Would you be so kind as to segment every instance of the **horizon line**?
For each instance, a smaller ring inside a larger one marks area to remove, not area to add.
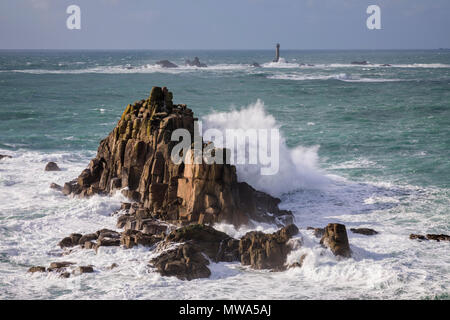
[[[0,48],[0,51],[17,51],[21,50],[26,51],[273,51],[275,48],[255,48],[251,49],[247,48],[236,48],[232,49],[216,48],[215,49],[209,48],[192,48],[188,49],[176,48]],[[321,48],[307,49],[287,48],[281,49],[284,51],[358,51],[375,51],[390,50],[394,51],[411,50],[450,50],[450,48],[442,47],[437,48],[344,48]]]

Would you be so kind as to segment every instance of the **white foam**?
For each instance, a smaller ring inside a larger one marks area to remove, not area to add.
[[[136,74],[159,73],[163,73],[176,74],[188,72],[213,71],[233,71],[246,70],[250,69],[250,65],[238,64],[223,64],[211,65],[207,67],[185,66],[179,66],[176,68],[165,68],[156,64],[147,64],[139,66],[123,65],[93,67],[81,69],[62,69],[57,70],[47,69],[25,69],[10,70],[8,71],[4,70],[1,72],[27,73],[30,74],[88,74],[92,73],[97,74]]]
[[[252,165],[248,164],[244,165],[236,165],[239,180],[247,182],[257,189],[268,192],[274,195],[280,195],[283,193],[303,188],[319,188],[324,187],[327,183],[327,178],[321,173],[317,167],[318,155],[317,157],[318,146],[312,147],[308,147],[298,146],[292,150],[288,148],[283,137],[281,135],[279,146],[279,172],[275,175],[261,175],[261,164]],[[259,99],[258,101],[246,107],[239,110],[232,110],[229,112],[218,112],[208,115],[203,118],[204,129],[214,128],[220,130],[224,136],[227,129],[266,129],[268,130],[280,128],[273,116],[266,113],[263,102]],[[258,145],[252,141],[247,143],[248,150],[257,154]],[[225,146],[231,149],[233,144],[236,152],[239,147],[243,147],[228,141]]]
[[[281,56],[278,62],[271,62],[265,63],[261,65],[264,68],[298,68],[301,66],[297,63],[290,63],[288,62],[283,58]]]
[[[345,73],[340,73],[338,74],[327,75],[309,74],[279,74],[267,76],[268,79],[283,80],[303,81],[320,80],[338,80],[346,82],[353,82],[374,83],[408,81],[413,81],[409,79],[398,79],[392,78],[394,79],[384,78],[368,78],[352,77]]]
[[[405,299],[447,297],[450,284],[448,242],[421,242],[408,240],[409,233],[448,233],[448,208],[450,204],[449,192],[440,189],[411,186],[398,186],[389,180],[373,183],[351,182],[344,178],[328,175],[329,183],[325,189],[304,189],[282,195],[282,207],[293,211],[301,233],[294,239],[303,243],[288,255],[288,263],[298,262],[302,255],[307,254],[302,267],[290,269],[284,272],[273,272],[253,270],[238,263],[210,263],[211,278],[182,281],[172,277],[162,277],[147,265],[157,253],[148,248],[138,247],[130,249],[101,247],[99,251],[75,249],[71,254],[63,256],[57,244],[60,239],[73,232],[89,233],[105,227],[115,229],[116,217],[109,215],[120,206],[121,196],[80,199],[65,197],[48,187],[51,182],[63,183],[76,177],[87,165],[94,152],[79,153],[61,152],[47,153],[24,150],[12,151],[0,149],[0,154],[13,155],[12,159],[2,159],[0,165],[0,267],[1,299],[160,299],[169,297],[175,299]],[[307,226],[322,227],[332,221],[346,224],[353,257],[349,259],[338,259],[322,246]],[[55,274],[26,274],[27,268],[33,265],[47,266],[51,261],[74,261],[80,265],[94,265],[95,273],[61,279]],[[261,224],[237,229],[227,224],[217,224],[216,228],[234,237],[240,237],[250,230],[273,232],[278,228],[272,225]],[[376,229],[380,234],[371,237],[355,234],[348,230],[353,227],[367,227]],[[346,164],[350,167],[364,167],[372,165],[372,161],[362,158]],[[260,108],[245,108],[253,111],[258,119],[274,124]],[[63,171],[44,172],[47,161],[56,161]],[[117,263],[119,267],[109,270],[111,263]],[[304,159],[300,162],[307,167],[308,160]],[[316,162],[310,154],[306,159]],[[242,109],[237,115],[247,115]]]

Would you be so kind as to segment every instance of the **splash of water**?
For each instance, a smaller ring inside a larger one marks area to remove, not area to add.
[[[310,147],[298,146],[291,150],[287,145],[284,138],[280,133],[279,150],[279,170],[277,174],[273,175],[260,175],[262,164],[252,164],[236,165],[239,180],[247,182],[257,189],[265,191],[278,196],[284,193],[300,189],[312,189],[321,188],[327,185],[329,180],[317,167],[318,155],[318,146]],[[257,101],[239,110],[234,109],[228,112],[219,112],[208,115],[203,118],[203,126],[204,130],[212,128],[217,129],[222,132],[224,136],[227,129],[265,129],[269,131],[280,127],[273,116],[267,113],[261,100]],[[259,146],[253,141],[246,141],[246,147],[250,150],[256,150]],[[225,141],[225,147],[230,148],[234,147],[234,154],[240,146],[229,141]],[[219,148],[224,146],[217,145]]]

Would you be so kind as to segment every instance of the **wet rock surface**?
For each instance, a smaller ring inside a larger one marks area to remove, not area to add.
[[[330,223],[325,227],[325,231],[323,236],[320,241],[321,244],[329,248],[336,256],[347,257],[351,257],[351,252],[349,244],[345,225],[341,224],[334,223]]]
[[[210,262],[195,248],[189,244],[183,244],[175,249],[164,252],[156,258],[152,259],[150,262],[151,266],[155,267],[160,274],[164,276],[175,276],[182,280],[190,280],[200,278],[208,278],[211,274],[211,272],[207,266]]]
[[[420,240],[426,240],[443,241],[450,241],[450,235],[440,234],[428,234],[424,235],[416,234],[410,234],[409,238],[411,239]]]
[[[189,243],[197,250],[202,252],[208,256],[210,260],[215,262],[224,261],[238,261],[238,240],[232,238],[226,234],[206,225],[197,224],[180,228],[171,232],[166,238],[166,242]]]
[[[59,171],[61,170],[58,165],[54,162],[48,162],[46,165],[44,170],[47,171]]]
[[[258,231],[249,232],[240,239],[239,246],[239,252],[241,259],[241,263],[244,265],[249,265],[253,268],[258,269],[271,269],[280,270],[284,269],[284,265],[287,255],[291,249],[287,243],[292,237],[298,233],[298,228],[294,225],[289,225],[272,234],[268,234]]]

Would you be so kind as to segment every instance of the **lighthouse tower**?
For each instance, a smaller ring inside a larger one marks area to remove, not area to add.
[[[277,43],[276,48],[276,55],[274,60],[272,61],[274,62],[278,62],[280,57],[280,45],[281,44]]]

